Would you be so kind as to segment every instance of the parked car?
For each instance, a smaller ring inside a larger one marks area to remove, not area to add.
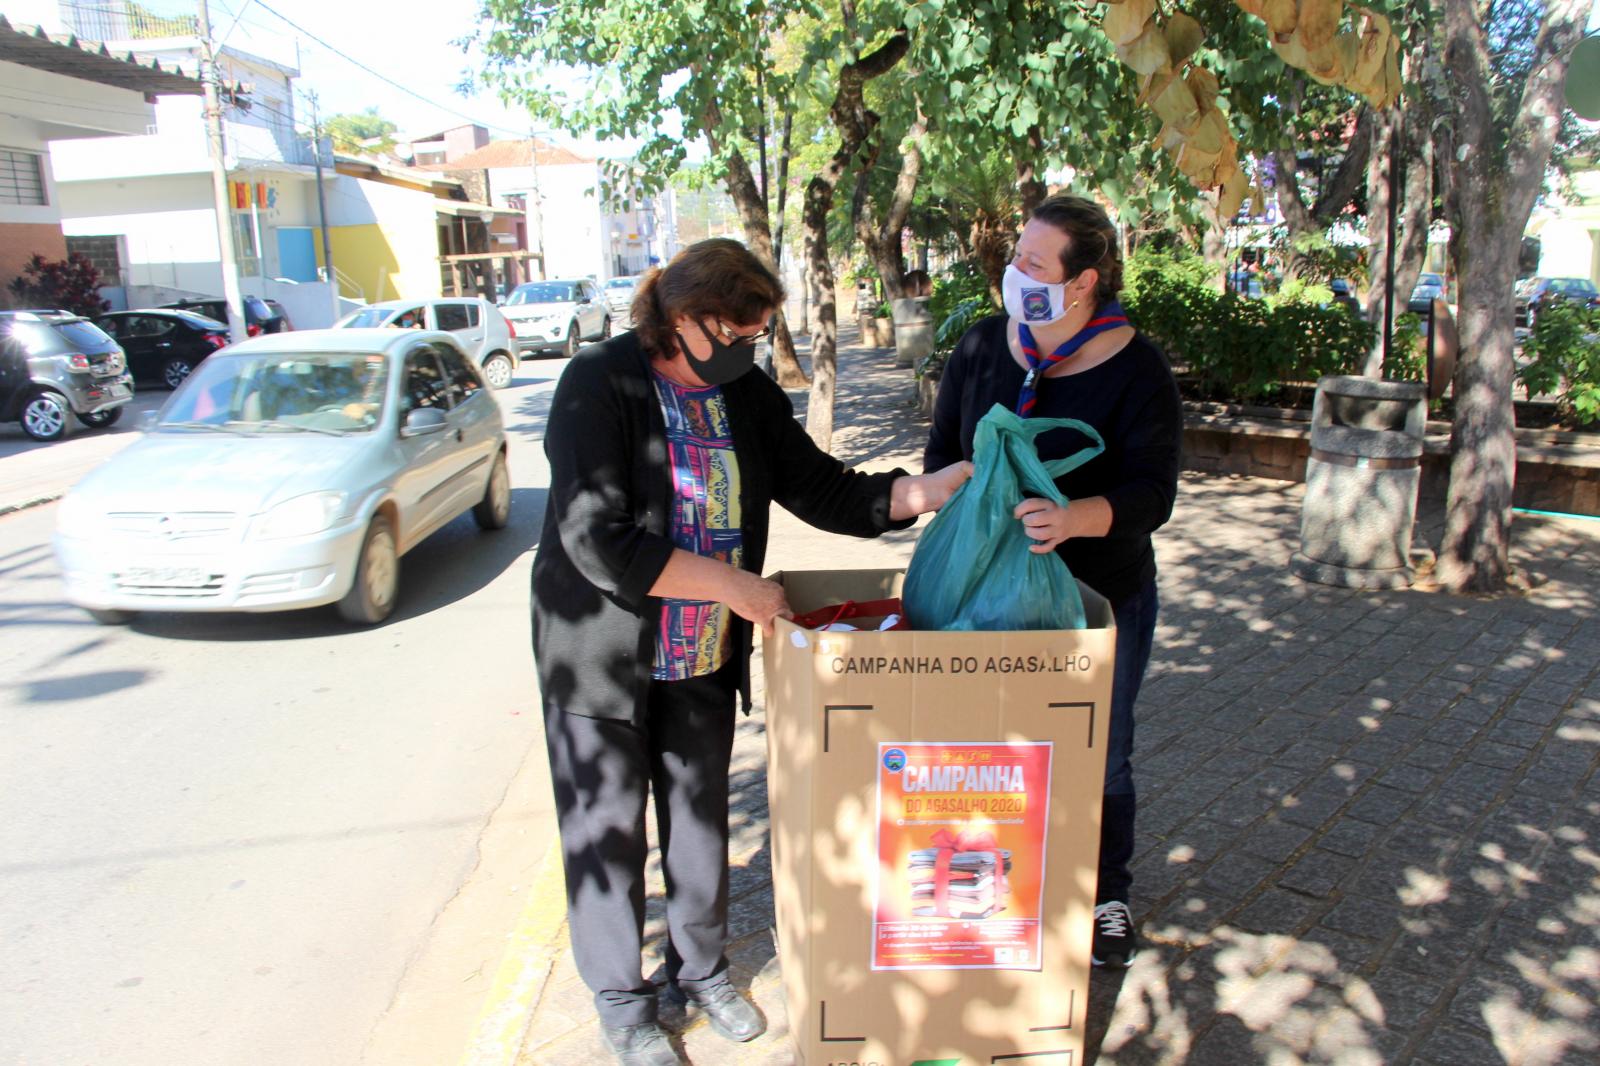
[[[614,324],[622,328],[631,328],[631,305],[639,284],[642,278],[636,275],[611,278],[605,283],[603,293]]]
[[[494,304],[482,298],[450,298],[418,301],[390,301],[368,305],[335,322],[335,328],[367,328],[382,327],[439,330],[451,333],[483,372],[490,385],[497,390],[511,384],[519,356],[512,327]]]
[[[1434,299],[1446,296],[1446,288],[1444,279],[1441,275],[1433,273],[1421,273],[1408,299],[1408,310],[1415,313],[1426,315]]]
[[[1577,277],[1555,277],[1535,276],[1522,283],[1515,292],[1515,325],[1532,328],[1541,308],[1554,301],[1567,300],[1578,302],[1591,307],[1600,306],[1600,291],[1590,279]]]
[[[251,295],[244,295],[243,306],[247,336],[252,337],[289,331],[293,328],[287,313],[277,301],[267,300]],[[185,299],[158,305],[158,309],[178,309],[191,311],[225,324],[228,320],[226,299],[218,298]]]
[[[173,390],[209,355],[228,344],[227,326],[221,322],[190,311],[151,310],[106,313],[94,318],[95,324],[116,340],[123,350],[127,364],[136,384],[161,385]]]
[[[53,441],[65,435],[69,411],[89,428],[103,428],[114,424],[133,397],[133,381],[126,368],[123,352],[111,338],[88,320],[63,310],[0,311],[0,421],[18,421],[26,435],[40,441]]]
[[[468,509],[484,529],[502,529],[509,521],[510,493],[504,429],[496,400],[455,339],[447,333],[385,329],[308,331],[255,338],[232,346],[206,359],[172,395],[147,434],[97,468],[62,499],[54,545],[69,600],[108,625],[129,621],[134,611],[272,611],[334,603],[352,623],[381,622],[396,606],[400,556]]]
[[[1242,296],[1253,298],[1262,298],[1264,294],[1264,288],[1260,275],[1242,270],[1236,270],[1231,272],[1227,280],[1227,286],[1228,290]]]
[[[513,289],[501,310],[514,326],[519,351],[540,353],[556,351],[567,357],[575,355],[581,342],[609,337],[613,319],[596,283],[588,278],[536,281],[522,284]]]
[[[1364,312],[1351,284],[1346,278],[1335,278],[1330,280],[1329,286],[1333,294],[1333,303],[1344,307],[1357,317],[1361,317]]]

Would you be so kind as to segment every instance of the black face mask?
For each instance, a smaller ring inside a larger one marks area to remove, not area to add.
[[[680,333],[677,339],[694,374],[708,385],[720,386],[732,382],[754,367],[756,344],[754,340],[729,343],[724,342],[696,322],[710,346],[710,354],[704,360],[694,357]]]

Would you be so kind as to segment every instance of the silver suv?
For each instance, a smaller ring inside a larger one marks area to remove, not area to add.
[[[511,384],[519,357],[512,328],[494,303],[474,296],[417,300],[394,300],[371,304],[347,315],[334,324],[336,328],[361,328],[384,327],[424,330],[438,330],[452,334],[475,364],[480,366],[489,385],[497,391]]]
[[[90,429],[111,426],[133,397],[132,376],[127,372],[123,350],[106,334],[86,319],[60,310],[0,311],[0,421],[19,421],[25,434],[39,441],[55,441],[65,434],[69,411]]]

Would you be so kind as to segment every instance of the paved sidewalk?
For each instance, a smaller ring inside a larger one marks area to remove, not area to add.
[[[1159,537],[1163,617],[1140,713],[1135,762],[1142,796],[1134,907],[1150,947],[1126,974],[1096,974],[1091,997],[1088,1060],[1107,1066],[1162,1063],[1515,1066],[1600,1062],[1600,787],[1600,523],[1518,516],[1515,561],[1537,584],[1528,595],[1466,599],[1423,590],[1372,593],[1304,585],[1286,571],[1297,537],[1301,485],[1263,480],[1185,475],[1175,516]],[[751,990],[771,1027],[751,1045],[729,1045],[678,1007],[662,1011],[697,1065],[790,1063],[772,925],[762,715],[741,722],[733,763],[732,952],[734,982]],[[865,465],[917,467],[925,427],[910,408],[910,378],[884,350],[852,348],[842,352],[836,453]],[[540,1000],[519,1063],[546,1066],[607,1061],[587,992],[563,950]],[[776,511],[770,569],[897,565],[909,558],[914,532],[858,543],[818,533]],[[658,869],[647,924],[652,968],[659,963],[663,929]],[[1436,544],[1438,515],[1425,515],[1423,535]]]

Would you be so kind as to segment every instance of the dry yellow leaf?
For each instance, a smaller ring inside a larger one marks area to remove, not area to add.
[[[1336,35],[1343,16],[1343,0],[1300,0],[1295,31],[1303,48],[1310,54],[1315,54],[1330,45]]]
[[[1201,25],[1189,15],[1180,12],[1173,15],[1165,25],[1164,31],[1168,44],[1172,62],[1181,63],[1199,49],[1205,38],[1205,32]]]
[[[1282,40],[1273,40],[1271,46],[1284,63],[1296,69],[1304,70],[1308,62],[1308,57],[1297,36],[1291,35]]]
[[[1159,27],[1152,21],[1140,36],[1130,43],[1119,45],[1117,51],[1123,62],[1140,74],[1151,74],[1169,67],[1169,54],[1165,36]]]
[[[1203,189],[1210,187],[1217,157],[1216,153],[1208,153],[1196,148],[1192,142],[1188,142],[1183,147],[1176,160],[1176,167],[1196,186]]]
[[[1259,17],[1263,17],[1263,13],[1265,4],[1265,0],[1235,0],[1236,6],[1249,15]]]
[[[1274,36],[1280,39],[1285,36],[1294,32],[1297,23],[1298,15],[1296,0],[1265,0],[1261,16]]]
[[[1313,51],[1307,51],[1305,71],[1315,79],[1324,84],[1335,84],[1342,80],[1346,72],[1340,50],[1331,42],[1320,49]]]
[[[1251,194],[1251,215],[1258,217],[1265,215],[1265,196],[1264,189],[1258,184],[1252,187]]]
[[[1236,217],[1249,189],[1249,180],[1236,166],[1231,175],[1222,180],[1218,203],[1218,218],[1225,222]]]
[[[1214,107],[1205,111],[1186,136],[1190,145],[1202,152],[1215,156],[1224,150],[1224,146],[1232,142],[1225,118],[1221,111]]]
[[[1102,21],[1102,28],[1113,43],[1119,46],[1133,42],[1144,33],[1155,11],[1155,0],[1125,0],[1108,9]]]
[[[1220,91],[1220,83],[1215,75],[1207,69],[1192,64],[1187,75],[1187,83],[1194,96],[1199,107],[1203,111],[1211,108]]]
[[[1202,109],[1188,83],[1182,77],[1169,77],[1161,92],[1152,98],[1151,107],[1163,121],[1181,129],[1191,129],[1199,118]]]

